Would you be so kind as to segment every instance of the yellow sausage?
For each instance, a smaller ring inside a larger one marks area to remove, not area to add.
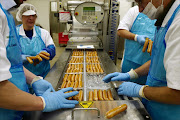
[[[93,96],[95,101],[98,101],[98,93],[96,88],[94,91],[94,96]]]
[[[93,91],[89,91],[89,101],[93,101]]]
[[[143,52],[145,52],[148,45],[149,39],[150,38],[146,38],[142,51]]]
[[[110,100],[114,100],[112,96],[111,90],[109,90],[111,89],[107,90],[108,99]]]
[[[26,57],[26,58],[31,65],[33,62],[30,57]]]
[[[147,51],[149,53],[151,53],[153,44],[153,41],[151,40],[149,40],[149,43]]]
[[[122,112],[126,110],[127,109],[127,105],[125,104],[123,104],[113,109],[108,111],[107,113],[106,111],[105,118],[109,119]]]
[[[47,60],[51,59],[49,58],[51,57],[47,57],[46,55],[40,53],[39,56]]]
[[[75,83],[74,88],[77,88],[79,84],[78,80],[75,80]]]
[[[105,99],[103,99],[102,90],[98,90],[98,99],[102,101],[103,100]]]
[[[39,55],[36,55],[36,57],[41,63],[42,59]]]
[[[64,80],[61,86],[61,88],[66,88],[66,86],[67,82],[65,81]]]
[[[103,96],[104,100],[109,100],[107,96],[107,94],[106,90],[103,90]]]
[[[43,51],[40,53],[44,54],[44,55],[49,57],[51,55],[48,53]]]
[[[83,91],[81,89],[79,92],[78,100],[81,101],[83,100]]]

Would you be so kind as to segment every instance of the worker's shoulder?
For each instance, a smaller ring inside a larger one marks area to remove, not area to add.
[[[177,14],[174,19],[172,24],[176,24],[176,25],[180,26],[179,22],[180,24],[180,12],[178,13]]]
[[[2,20],[6,20],[6,16],[3,11],[4,10],[0,9],[0,19]]]
[[[135,6],[130,8],[129,11],[135,11],[133,12],[138,11],[139,11],[139,7],[137,5]]]

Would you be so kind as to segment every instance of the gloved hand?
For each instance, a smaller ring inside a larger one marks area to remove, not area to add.
[[[141,88],[142,87],[144,86],[131,82],[125,82],[123,83],[119,86],[118,90],[117,90],[119,95],[124,95],[132,97],[140,97],[139,92]]]
[[[123,73],[116,72],[109,74],[104,77],[103,80],[103,81],[107,83],[111,81],[126,81],[130,80],[130,76],[129,73]]]
[[[52,87],[51,83],[48,82],[48,81],[41,79],[38,80],[32,83],[32,87],[37,97],[38,96],[42,96],[45,91],[49,89],[54,92],[55,92],[54,88]]]
[[[68,93],[63,93],[65,92],[73,90],[73,88],[71,87],[67,88],[65,88],[60,90],[56,92],[51,92],[51,89],[49,89],[42,95],[42,99],[43,98],[45,103],[45,107],[43,111],[44,112],[50,112],[58,109],[65,108],[74,108],[76,103],[77,105],[78,103],[78,101],[74,100],[69,100],[65,99],[76,95],[80,92],[76,91]]]
[[[22,59],[23,63],[27,62],[29,61],[25,58],[31,56],[29,55],[23,55],[22,53],[21,57],[22,55]]]
[[[148,36],[144,35],[136,35],[135,37],[135,41],[136,41],[142,45],[144,45],[145,41]]]

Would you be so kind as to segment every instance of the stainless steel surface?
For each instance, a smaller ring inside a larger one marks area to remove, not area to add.
[[[95,103],[90,107],[93,108],[97,108],[99,109],[101,113],[100,118],[97,118],[97,113],[94,111],[88,111],[84,110],[80,111],[75,111],[74,114],[74,120],[104,120],[105,114],[107,111],[122,104],[126,104],[128,105],[128,109],[126,111],[119,114],[113,118],[111,119],[114,120],[120,119],[125,120],[149,120],[150,118],[147,112],[142,104],[140,100],[129,100],[133,98],[131,98],[124,96],[118,96],[113,84],[108,84],[110,85],[113,97],[116,100],[112,101],[92,101]],[[50,71],[45,79],[52,83],[53,87],[57,89],[61,85],[62,81],[61,81],[68,61],[71,55],[72,50],[67,50],[63,52],[63,53],[55,64]],[[32,120],[71,120],[72,118],[72,110],[74,109],[63,109],[48,113],[41,113],[37,112],[35,117],[37,117]],[[106,52],[100,50],[96,52],[98,52],[98,56],[100,59],[103,66],[103,68],[106,74],[118,71],[117,67],[115,65]],[[88,94],[89,90],[93,90],[93,88],[86,86],[87,89],[86,94],[84,100],[88,100]],[[75,108],[81,108],[81,106],[77,104]]]
[[[87,86],[86,79],[86,64],[84,64],[84,96],[84,101],[87,101],[87,96],[86,98],[87,94],[87,88],[86,84]],[[85,50],[84,53],[84,63],[86,62]]]
[[[110,110],[118,106],[123,104],[127,104],[127,110],[119,114],[112,118],[111,119],[111,120],[115,120],[119,119],[124,120],[150,120],[150,118],[141,102],[137,100],[123,100],[119,101],[95,101],[92,106],[91,108],[96,108],[100,110],[100,118],[97,118],[97,112],[95,111],[90,111],[84,110],[78,111],[74,111],[74,120],[106,120],[105,117],[105,113]],[[64,110],[59,110],[49,113],[41,113],[40,118],[42,120],[72,120],[72,110],[74,109],[62,109]],[[81,106],[80,105],[76,105],[76,108],[81,108]]]
[[[97,117],[100,118],[100,110],[97,108],[74,108],[72,111],[72,120],[74,120],[74,112],[78,110],[88,110],[86,111],[92,110],[96,110],[98,113]]]

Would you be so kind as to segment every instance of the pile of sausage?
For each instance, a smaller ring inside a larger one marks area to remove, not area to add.
[[[114,100],[112,96],[111,90],[109,88],[107,91],[105,90],[98,89],[100,90],[94,89],[94,91],[89,91],[89,101],[96,101],[101,100],[99,101],[106,100],[104,101],[109,100]]]
[[[61,88],[73,87],[74,88],[82,88],[83,87],[82,82],[82,74],[65,74],[64,79],[63,77],[63,82],[61,86]]]

